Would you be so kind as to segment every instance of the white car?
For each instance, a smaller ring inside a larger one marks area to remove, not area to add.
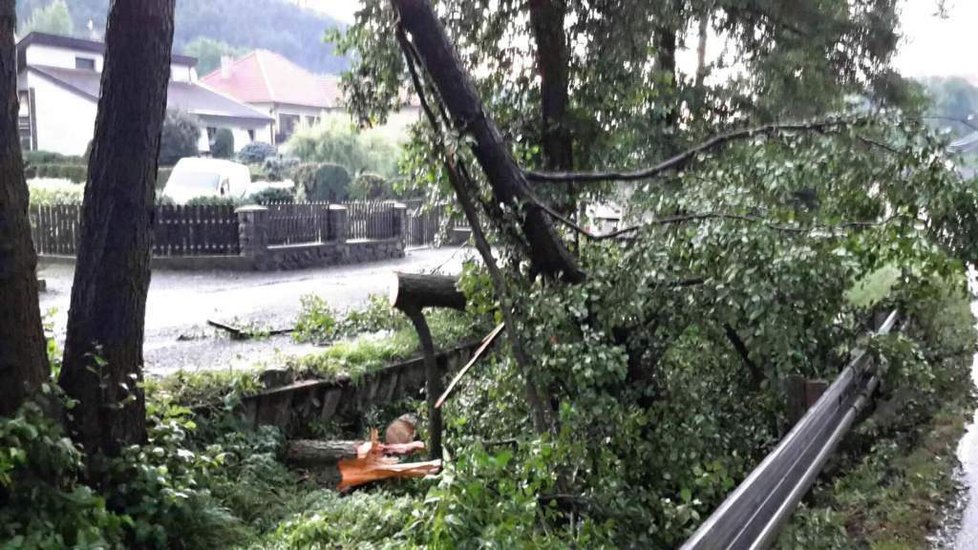
[[[226,160],[206,158],[182,158],[175,166],[163,190],[162,196],[172,199],[175,204],[182,205],[193,199],[201,197],[226,197],[234,199],[243,198],[252,191],[250,169],[245,165]]]

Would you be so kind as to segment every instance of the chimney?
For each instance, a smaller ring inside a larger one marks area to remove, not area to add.
[[[229,55],[221,55],[221,77],[224,79],[228,79],[231,77],[231,73],[233,61],[233,58]]]

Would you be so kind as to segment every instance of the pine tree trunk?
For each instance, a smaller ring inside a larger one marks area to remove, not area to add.
[[[18,129],[19,112],[14,34],[16,19],[14,0],[0,0],[0,96],[3,108],[0,120],[0,415],[8,415],[17,409],[24,399],[47,379],[49,372],[45,342],[39,307],[36,268],[37,259],[32,243],[28,213],[29,196],[24,176]]]
[[[61,384],[69,396],[80,402],[68,415],[73,437],[90,453],[116,454],[121,447],[145,440],[145,400],[141,389],[145,306],[150,278],[151,245],[157,160],[169,78],[175,0],[112,0],[106,34],[106,59],[82,216],[81,233],[69,317]]]

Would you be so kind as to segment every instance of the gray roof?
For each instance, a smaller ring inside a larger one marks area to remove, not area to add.
[[[34,31],[29,34],[19,41],[16,46],[21,65],[24,63],[23,54],[30,45],[43,45],[77,50],[86,52],[104,54],[106,49],[103,42]],[[196,66],[198,61],[196,57],[172,53],[170,62],[185,65]]]
[[[167,109],[179,110],[195,115],[261,122],[272,121],[272,117],[245,104],[196,83],[176,81],[170,81],[168,86],[167,101]],[[28,70],[66,89],[95,101],[99,99],[101,81],[101,74],[94,71],[35,65],[30,65]]]

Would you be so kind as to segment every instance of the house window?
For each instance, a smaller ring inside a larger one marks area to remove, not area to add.
[[[311,128],[311,126],[315,126],[319,121],[319,117],[315,116],[307,116],[307,123]]]
[[[217,132],[217,127],[207,127],[206,129],[209,145],[213,145],[215,141]]]
[[[95,58],[77,57],[75,59],[75,69],[95,71]]]
[[[253,129],[249,129],[248,131],[249,141],[254,141],[255,139],[255,130]]]

